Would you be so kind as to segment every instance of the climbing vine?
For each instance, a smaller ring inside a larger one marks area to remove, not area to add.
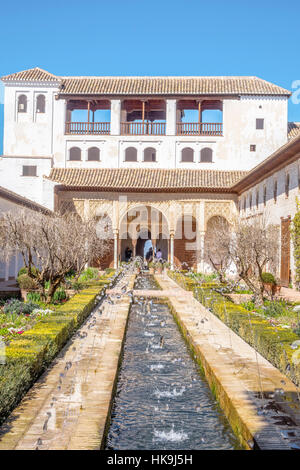
[[[292,221],[291,228],[291,234],[293,242],[294,250],[294,256],[296,271],[296,281],[299,287],[300,283],[300,203],[298,199],[299,198],[296,198],[297,210],[295,215]]]

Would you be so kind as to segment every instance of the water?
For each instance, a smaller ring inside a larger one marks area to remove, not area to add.
[[[111,423],[107,438],[106,448],[116,450],[166,449],[170,450],[213,449],[231,449],[238,448],[238,443],[222,412],[219,408],[189,351],[167,306],[154,300],[137,298],[131,309],[122,364],[120,369],[116,395],[113,406]],[[152,277],[140,275],[134,289],[156,288]]]

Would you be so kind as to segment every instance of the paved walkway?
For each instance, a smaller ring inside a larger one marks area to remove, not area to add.
[[[279,296],[284,299],[291,302],[300,302],[300,292],[295,289],[288,288],[284,287],[281,287]]]
[[[207,310],[194,298],[172,280],[164,275],[157,275],[156,278],[163,290],[162,293],[176,291],[176,295],[169,296],[169,300],[177,314],[177,318],[187,336],[202,364],[209,382],[214,384],[220,402],[223,409],[234,429],[239,429],[244,441],[251,447],[253,438],[261,449],[289,449],[291,445],[300,445],[300,410],[298,397],[299,393],[295,385],[277,369],[259,354],[215,316]],[[287,433],[292,431],[294,435],[287,439]],[[281,395],[284,390],[287,400]],[[261,398],[268,395],[269,399]],[[190,299],[187,303],[187,293]],[[291,426],[285,426],[288,421]]]
[[[52,367],[48,369],[27,394],[4,425],[0,429],[0,450],[9,449],[48,449],[52,450],[87,449],[99,449],[103,439],[107,417],[110,408],[112,393],[117,372],[121,348],[129,310],[129,296],[113,297],[115,293],[112,288],[110,298],[106,299],[99,308],[94,311],[53,363]],[[116,290],[123,286],[133,289],[134,276],[129,274],[119,281]]]

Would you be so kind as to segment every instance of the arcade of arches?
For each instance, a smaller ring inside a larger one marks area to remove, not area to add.
[[[159,248],[162,253],[162,258],[170,263],[171,268],[178,267],[186,268],[191,267],[200,271],[209,271],[208,265],[205,260],[205,239],[207,230],[210,226],[209,219],[218,217],[224,219],[230,224],[236,213],[236,204],[229,195],[211,195],[207,194],[201,200],[198,194],[173,194],[152,194],[150,199],[146,198],[147,194],[137,195],[128,193],[121,196],[115,193],[60,191],[57,195],[57,206],[60,211],[75,211],[82,217],[104,217],[109,226],[110,242],[111,249],[105,258],[94,262],[103,269],[107,267],[116,267],[126,259],[125,249],[129,249],[133,256],[147,257],[147,252],[152,249],[154,255]]]

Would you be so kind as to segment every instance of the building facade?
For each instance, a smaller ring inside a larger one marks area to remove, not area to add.
[[[287,144],[289,136],[294,140],[300,129],[298,123],[287,123],[287,103],[291,92],[256,77],[60,77],[37,68],[2,77],[5,86],[4,137],[4,153],[0,161],[0,181],[1,185],[53,210],[75,210],[83,217],[91,216],[108,220],[112,246],[111,254],[101,265],[116,265],[123,259],[126,247],[130,247],[133,253],[144,255],[145,243],[150,240],[154,250],[159,246],[171,265],[186,263],[205,270],[204,254],[205,238],[212,217],[223,217],[230,223],[245,195],[236,185],[277,150]]]

